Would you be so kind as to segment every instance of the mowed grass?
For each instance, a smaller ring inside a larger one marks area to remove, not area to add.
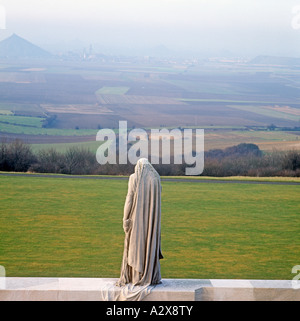
[[[271,279],[291,279],[295,276],[290,272],[293,266],[300,264],[299,252],[300,212],[299,196],[300,186],[267,185],[251,184],[167,182],[162,181],[162,249],[164,257],[161,264],[163,278],[206,278]],[[10,177],[0,176],[0,264],[6,268],[7,276],[58,277],[119,277],[123,249],[124,235],[122,228],[123,207],[127,191],[127,180],[107,180],[23,177]]]

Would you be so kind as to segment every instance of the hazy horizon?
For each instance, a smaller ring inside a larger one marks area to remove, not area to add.
[[[139,54],[146,54],[154,48],[159,47],[172,53],[195,55],[219,55],[246,56],[267,55],[300,57],[300,17],[299,0],[266,0],[262,1],[254,0],[138,0],[102,0],[98,1],[88,0],[43,0],[0,0],[0,8],[5,11],[5,24],[6,30],[0,28],[0,41],[13,33],[15,33],[51,52],[56,52],[70,50],[81,50],[92,45],[96,52]]]

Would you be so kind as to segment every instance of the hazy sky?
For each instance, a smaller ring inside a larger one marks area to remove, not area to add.
[[[276,55],[300,56],[300,12],[300,0],[0,0],[0,7],[6,11],[6,30],[0,30],[0,35],[2,39],[13,32],[50,50],[82,48],[91,44],[98,50],[110,48],[121,48],[139,51],[143,48],[151,48],[162,44],[172,50],[216,54],[221,54],[229,51],[237,55],[271,54]]]

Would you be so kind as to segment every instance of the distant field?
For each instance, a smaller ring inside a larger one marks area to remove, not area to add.
[[[13,115],[13,112],[9,110],[0,110],[0,115]]]
[[[299,245],[295,237],[300,234],[299,201],[300,186],[259,185],[247,184],[210,183],[162,182],[162,250],[165,258],[161,261],[162,274],[163,278],[190,278],[283,279],[292,280],[291,268],[299,263]],[[8,177],[0,176],[0,236],[0,264],[4,266],[8,277],[26,276],[37,277],[119,277],[123,248],[124,235],[122,229],[123,208],[127,190],[127,180],[97,180],[25,177]]]
[[[122,95],[126,94],[130,87],[121,87],[123,86],[117,87],[107,87],[105,86],[96,91],[96,95]]]
[[[218,131],[205,131],[205,149],[207,150],[217,148],[223,148],[235,145],[242,143],[252,143],[256,144],[263,150],[270,150],[278,148],[279,150],[286,149],[286,150],[295,148],[300,150],[300,134],[298,133],[293,134],[288,132],[278,131],[241,131],[237,130],[231,131]]]
[[[241,105],[228,105],[229,108],[232,108],[240,110],[248,111],[262,115],[268,116],[281,119],[286,119],[295,121],[299,121],[300,119],[300,109],[292,108],[287,108],[279,107],[277,108],[273,106],[263,106]]]
[[[99,115],[108,114],[112,112],[111,110],[104,106],[99,106],[96,104],[91,105],[83,104],[76,104],[62,105],[56,104],[48,105],[42,104],[44,105],[41,105],[47,112],[58,115],[62,113],[65,114],[71,114],[92,115]]]
[[[211,98],[213,99],[193,98],[180,98],[182,99],[177,99],[184,102],[209,102],[228,103],[233,103],[240,104],[238,103],[249,104],[253,103],[258,104],[276,104],[276,100],[265,101],[259,100],[237,100],[239,99],[233,100],[225,99],[221,99],[215,98],[217,99]],[[233,106],[235,106],[234,104]]]
[[[74,147],[81,147],[89,150],[95,154],[100,145],[100,143],[96,141],[89,141],[87,142],[82,142],[66,143],[46,144],[31,144],[32,149],[35,153],[42,150],[46,150],[52,148],[58,151],[58,152],[65,153],[69,148]],[[96,134],[95,137],[96,139]]]
[[[97,97],[100,104],[111,105],[119,104],[134,105],[184,105],[184,103],[178,100],[166,97],[153,96],[131,95],[115,95],[107,94],[99,95],[98,93]]]
[[[271,151],[275,150],[280,151],[299,150],[300,150],[300,144],[299,140],[295,141],[291,141],[273,142],[261,142],[257,145],[259,146],[261,150],[266,151]]]
[[[24,116],[30,116],[34,117],[38,116],[43,117],[45,116],[44,110],[38,105],[34,104],[20,103],[2,103],[0,99],[0,109],[1,111],[5,111],[5,114],[11,115],[11,114]]]
[[[297,132],[293,133],[277,131],[253,131],[221,129],[215,130],[210,129],[205,129],[205,150],[218,149],[222,149],[242,143],[256,143],[262,151],[283,150],[300,149],[300,133]],[[58,137],[57,143],[47,144],[32,144],[33,150],[36,151],[50,148],[54,148],[62,152],[66,151],[70,147],[78,145],[95,152],[99,146],[99,144],[96,140],[92,141],[68,143],[60,143]],[[95,134],[95,140],[97,131],[96,131],[90,135]],[[76,137],[73,138],[76,142]],[[81,130],[77,131],[81,133]]]
[[[19,134],[30,135],[43,135],[64,136],[79,136],[96,135],[97,131],[98,130],[88,129],[66,129],[50,128],[30,127],[26,127],[21,125],[17,125],[2,123],[0,121],[0,132],[9,133]],[[5,134],[2,135],[5,136]]]
[[[219,94],[238,94],[238,93],[234,88],[229,85],[225,83],[212,82],[208,82],[200,81],[194,82],[186,80],[169,80],[168,82],[172,84],[180,87],[186,90],[196,92],[202,93]]]
[[[4,122],[7,123],[14,125],[22,125],[35,127],[40,128],[42,128],[42,123],[45,118],[37,117],[31,117],[19,116],[5,115],[1,115],[0,113],[0,123]],[[1,123],[0,125],[1,127]]]
[[[23,138],[36,143],[43,143],[46,135],[52,137],[50,144],[58,143],[59,150],[67,148],[62,145],[63,136],[73,137],[71,143],[82,142],[85,136],[96,135],[98,128],[118,128],[119,120],[128,120],[129,127],[142,128],[176,128],[180,127],[218,129],[216,132],[206,132],[205,149],[222,148],[245,142],[257,143],[263,150],[299,148],[299,134],[286,132],[278,133],[235,131],[235,129],[248,127],[265,128],[271,124],[281,127],[292,128],[299,125],[300,112],[299,91],[296,82],[300,70],[290,67],[281,68],[274,66],[254,66],[249,63],[218,61],[200,61],[196,63],[188,63],[184,61],[163,61],[157,62],[131,60],[123,62],[75,62],[69,61],[35,62],[29,61],[22,63],[14,61],[2,66],[0,78],[0,135],[13,134],[31,136]],[[50,115],[57,115],[53,128],[41,128],[41,120]],[[94,143],[88,142],[87,147],[95,150]],[[10,118],[11,114],[19,118]],[[40,145],[36,149],[47,147]]]

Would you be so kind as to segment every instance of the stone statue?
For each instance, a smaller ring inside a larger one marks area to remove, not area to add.
[[[129,177],[128,190],[124,208],[123,227],[125,234],[124,251],[120,277],[116,285],[121,287],[130,284],[133,286],[142,286],[145,290],[145,286],[155,285],[161,283],[160,261],[163,257],[161,251],[161,187],[160,176],[147,159],[141,157],[138,161],[135,167],[135,172]]]

